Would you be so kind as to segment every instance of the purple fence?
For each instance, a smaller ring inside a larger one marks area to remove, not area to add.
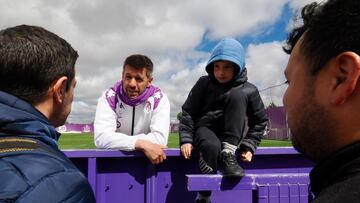
[[[130,152],[99,150],[89,150],[63,151],[87,177],[95,193],[98,203],[128,202],[135,203],[192,203],[196,197],[197,191],[212,190],[213,194],[211,198],[213,203],[236,202],[254,202],[265,203],[276,202],[303,203],[308,202],[308,174],[313,164],[292,148],[258,148],[252,163],[241,163],[247,175],[241,179],[228,179],[218,175],[200,175],[197,164],[197,157],[187,160],[180,156],[178,149],[166,149],[167,160],[159,165],[152,165],[141,152]]]
[[[267,139],[278,140],[288,140],[290,139],[290,135],[289,130],[287,124],[286,113],[284,107],[272,107],[266,109],[266,112],[269,120],[268,125],[268,131],[265,135],[266,140]]]

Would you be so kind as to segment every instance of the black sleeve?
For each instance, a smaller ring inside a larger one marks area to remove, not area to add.
[[[254,89],[249,96],[249,102],[247,111],[248,121],[248,125],[249,129],[240,146],[240,150],[251,150],[253,154],[260,143],[264,133],[267,123],[268,119],[266,113],[263,102],[257,89],[254,85]]]
[[[207,76],[202,76],[196,83],[191,90],[185,102],[182,107],[182,115],[180,119],[179,130],[179,141],[180,147],[182,144],[189,143],[193,143],[193,137],[195,129],[195,120],[199,114],[199,112],[201,108],[201,100],[205,91],[204,91],[206,87],[207,82]]]

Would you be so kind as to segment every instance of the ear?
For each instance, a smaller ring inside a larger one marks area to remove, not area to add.
[[[152,83],[153,79],[153,77],[149,78],[149,80],[147,86],[148,87],[150,87]]]
[[[339,54],[332,63],[333,72],[335,77],[333,88],[333,94],[331,98],[331,103],[337,105],[345,103],[351,96],[355,91],[359,80],[360,72],[360,56],[353,52],[344,52]]]
[[[53,98],[55,103],[62,103],[64,99],[66,91],[66,86],[68,79],[66,76],[61,76],[61,77],[55,80],[52,87],[53,94]]]

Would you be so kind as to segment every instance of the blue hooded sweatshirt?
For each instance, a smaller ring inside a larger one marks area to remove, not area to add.
[[[243,46],[236,40],[232,38],[226,38],[222,40],[214,47],[209,60],[205,68],[208,74],[212,76],[213,76],[213,62],[221,60],[224,60],[232,62],[237,65],[235,70],[235,74],[234,78],[237,79],[242,73],[245,69],[245,52]]]
[[[16,97],[1,91],[0,92],[0,194],[0,202],[74,202],[89,203],[96,202],[91,188],[86,178],[59,149],[56,142],[60,135],[50,123],[44,115],[28,103]]]

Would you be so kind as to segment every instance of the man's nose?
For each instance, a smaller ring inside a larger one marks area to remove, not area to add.
[[[129,83],[130,88],[131,87],[135,87],[136,86],[136,82],[135,78],[132,78]]]

